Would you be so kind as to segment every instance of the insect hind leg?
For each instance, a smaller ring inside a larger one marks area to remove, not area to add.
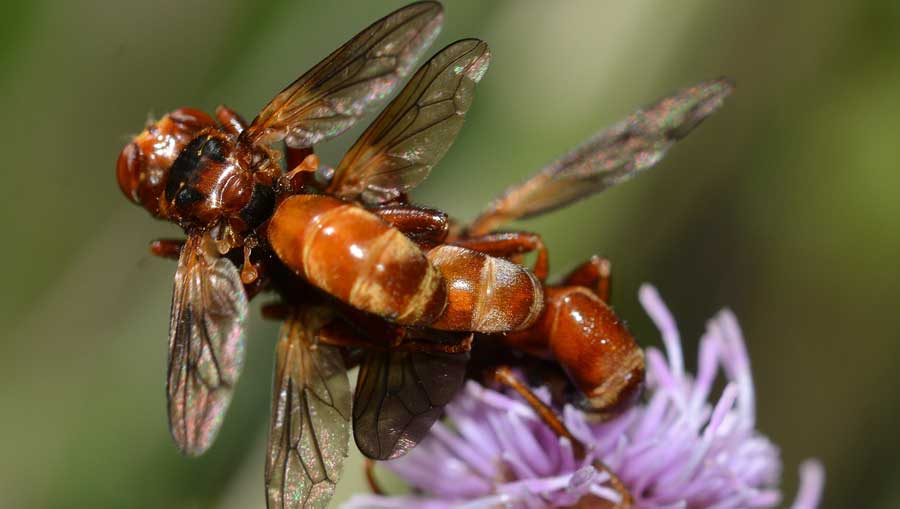
[[[580,286],[585,287],[591,290],[604,302],[609,303],[611,295],[611,262],[606,258],[595,255],[577,267],[563,278],[563,285],[568,286]]]
[[[418,244],[422,249],[428,249],[444,242],[448,236],[449,228],[449,220],[447,214],[439,210],[407,204],[390,204],[370,209],[370,211],[395,228],[399,230]]]
[[[575,437],[565,425],[555,410],[545,403],[523,382],[519,378],[509,366],[497,366],[491,375],[496,383],[511,389],[522,397],[532,408],[541,420],[559,436],[568,439],[572,445],[575,455],[583,457],[586,453],[586,449],[583,443]],[[613,509],[633,509],[633,497],[619,477],[607,466],[601,460],[595,460],[592,465],[596,470],[606,473],[609,477],[609,484],[619,495],[620,499]]]
[[[548,251],[540,235],[528,232],[496,232],[479,236],[459,239],[455,241],[454,245],[478,251],[495,257],[510,258],[532,252],[538,253],[531,272],[542,282],[546,280],[549,270]]]

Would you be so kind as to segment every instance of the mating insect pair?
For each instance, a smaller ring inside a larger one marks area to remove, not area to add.
[[[249,298],[270,287],[280,294],[285,322],[278,348],[266,481],[269,506],[322,507],[330,497],[347,451],[351,407],[347,363],[362,363],[352,409],[356,442],[368,456],[383,460],[403,453],[423,436],[462,381],[472,331],[529,352],[557,359],[596,409],[609,409],[636,392],[643,359],[630,337],[598,295],[578,290],[590,277],[590,266],[568,278],[566,288],[543,287],[547,257],[539,238],[528,234],[490,234],[506,221],[551,210],[606,187],[655,163],[666,149],[718,106],[731,87],[722,81],[705,83],[677,94],[620,124],[509,192],[460,235],[449,236],[446,214],[407,204],[405,192],[423,180],[453,142],[491,55],[482,41],[463,39],[443,49],[418,71],[333,170],[319,164],[312,145],[342,133],[362,117],[370,105],[388,96],[437,34],[442,20],[441,5],[428,1],[404,7],[370,26],[286,88],[248,125],[235,112],[220,106],[215,119],[194,109],[176,110],[148,128],[122,151],[116,173],[124,194],[155,216],[181,225],[189,237],[186,242],[160,241],[153,244],[154,253],[178,258],[170,326],[167,394],[171,431],[182,452],[200,455],[214,441],[243,363],[243,325]],[[625,360],[612,351],[590,347],[611,332],[621,340],[607,342],[635,353]],[[533,249],[540,251],[534,273],[507,259]],[[282,172],[280,153],[271,145],[285,141],[290,172]]]

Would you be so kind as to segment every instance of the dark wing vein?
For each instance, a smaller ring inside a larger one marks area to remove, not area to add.
[[[339,48],[281,92],[264,108],[242,136],[253,142],[270,143],[284,139],[289,146],[303,148],[338,135],[353,125],[372,105],[386,98],[436,37],[443,19],[442,8],[437,2],[420,2],[402,8],[377,21]]]
[[[322,322],[313,310],[296,312],[284,324],[276,354],[276,372],[273,393],[273,406],[266,471],[267,506],[271,508],[324,509],[332,496],[348,451],[350,407],[350,387],[340,351],[334,347],[317,343],[317,335]]]
[[[393,351],[369,351],[363,360],[354,398],[354,437],[361,452],[372,459],[387,460],[402,456],[425,436],[442,412],[443,408],[462,385],[469,356],[467,352],[459,353]]]
[[[379,116],[347,153],[337,168],[327,191],[343,198],[357,199],[365,192],[365,200],[379,202],[389,200],[420,183],[440,160],[454,141],[464,122],[465,115],[472,103],[475,86],[485,73],[490,60],[490,53],[485,42],[469,39],[456,42],[446,47],[420,68],[401,92]]]
[[[167,387],[167,398],[171,432],[181,452],[193,456],[201,454],[209,447],[217,434],[233,393],[233,389],[242,368],[244,356],[243,322],[246,318],[248,303],[237,269],[229,260],[210,254],[203,246],[203,238],[199,235],[192,235],[183,248],[176,273],[170,324]]]
[[[683,138],[706,118],[721,107],[723,100],[733,91],[733,84],[725,78],[703,82],[680,91],[636,112],[608,129],[601,131],[587,141],[522,183],[508,189],[485,210],[470,226],[469,231],[472,235],[484,234],[512,220],[529,217],[555,210],[629,179],[659,162],[675,142]]]

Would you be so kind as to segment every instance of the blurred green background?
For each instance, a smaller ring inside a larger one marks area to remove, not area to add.
[[[725,304],[736,310],[747,335],[758,387],[759,427],[783,448],[786,497],[792,499],[798,462],[809,455],[823,458],[829,473],[824,507],[900,507],[898,355],[900,351],[900,208],[897,160],[900,149],[900,5],[896,1],[738,2],[698,0],[538,2],[446,1],[446,24],[435,49],[457,38],[476,36],[489,41],[495,55],[459,141],[414,198],[470,219],[491,197],[590,135],[653,99],[703,79],[728,74],[739,87],[724,109],[683,142],[650,174],[564,211],[521,225],[546,235],[557,273],[598,252],[615,261],[615,304],[645,346],[659,341],[636,301],[636,289],[645,280],[657,284],[679,320],[686,343],[694,345],[708,317]],[[114,165],[118,152],[149,116],[187,105],[207,109],[226,102],[251,118],[275,93],[343,41],[402,2],[123,1],[111,2],[6,2],[0,15],[0,140],[4,162],[1,205],[6,232],[0,342],[0,508],[144,507],[234,508],[263,507],[262,469],[276,326],[252,316],[247,367],[216,447],[199,460],[186,460],[170,444],[164,408],[165,349],[173,263],[149,256],[148,240],[180,233],[126,202],[115,184]],[[355,457],[340,488],[338,500],[364,488]],[[319,151],[333,165],[353,138],[353,132]]]

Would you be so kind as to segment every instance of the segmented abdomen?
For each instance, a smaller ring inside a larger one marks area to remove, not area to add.
[[[405,325],[425,325],[435,320],[446,306],[446,291],[440,274],[412,241],[374,215],[362,208],[328,196],[318,195],[298,195],[286,199],[278,207],[268,227],[269,242],[278,256],[285,264],[312,284],[351,305]]]
[[[518,330],[528,327],[537,319],[543,307],[543,291],[540,283],[532,273],[520,265],[476,251],[456,246],[443,245],[430,250],[427,255],[428,259],[442,274],[446,283],[448,303],[446,309],[439,319],[429,326],[444,330],[464,330],[488,333],[504,332]]]

